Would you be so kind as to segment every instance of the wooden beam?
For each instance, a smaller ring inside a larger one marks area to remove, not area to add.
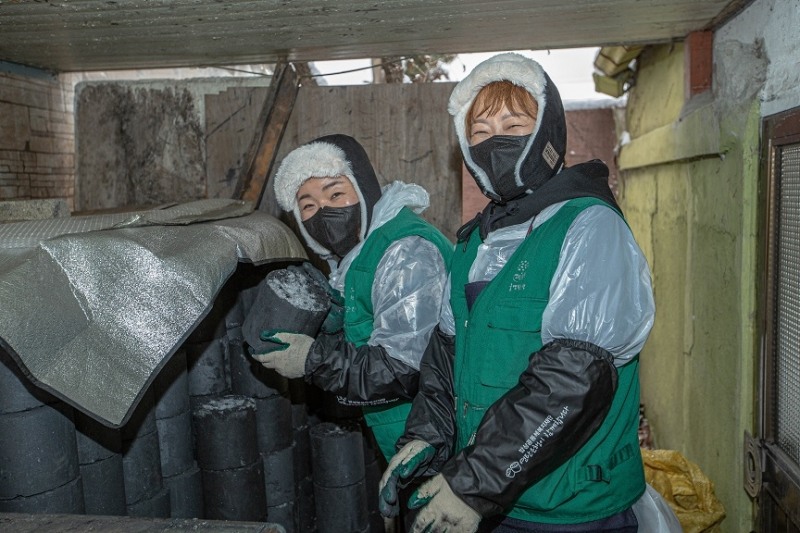
[[[256,208],[258,208],[266,188],[268,178],[273,167],[276,155],[284,132],[295,103],[299,87],[299,80],[292,63],[279,62],[275,67],[268,94],[261,111],[254,136],[246,156],[249,163],[238,182],[233,196],[242,200],[254,202]]]

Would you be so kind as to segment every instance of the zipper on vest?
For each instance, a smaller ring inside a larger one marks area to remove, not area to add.
[[[460,421],[465,427],[467,423],[467,414],[469,410],[469,402],[464,401],[462,405],[461,412],[461,419]],[[477,431],[473,431],[469,437],[463,447],[473,445],[476,439],[476,435]],[[456,396],[456,404],[458,403],[458,399]]]

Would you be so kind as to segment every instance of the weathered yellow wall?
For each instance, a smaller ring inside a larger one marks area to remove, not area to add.
[[[683,101],[683,45],[648,48],[641,57],[636,84],[630,93],[626,120],[632,141],[620,153],[621,203],[637,239],[648,258],[653,275],[657,314],[654,328],[642,355],[642,397],[658,448],[676,449],[698,465],[711,479],[728,515],[720,530],[736,533],[752,530],[752,504],[743,489],[743,431],[753,431],[754,367],[757,353],[754,340],[756,231],[758,216],[757,175],[759,119],[757,103],[726,103],[724,113],[708,93],[688,104]]]
[[[628,94],[626,126],[633,139],[659,127],[669,124],[677,119],[683,106],[683,45],[678,43],[673,47],[666,46],[646,48],[639,58],[637,79],[634,87]]]

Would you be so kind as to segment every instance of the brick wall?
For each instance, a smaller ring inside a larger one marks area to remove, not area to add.
[[[75,149],[72,92],[71,84],[64,82],[61,78],[43,73],[12,73],[0,71],[0,200],[64,198],[72,209],[75,179],[74,158]]]

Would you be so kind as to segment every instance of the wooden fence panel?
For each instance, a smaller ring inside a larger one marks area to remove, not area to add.
[[[382,185],[398,180],[419,184],[427,190],[431,197],[431,207],[422,214],[452,239],[461,223],[461,158],[451,120],[446,110],[447,102],[454,83],[433,83],[429,84],[385,84],[334,87],[318,86],[301,87],[294,109],[284,133],[273,174],[287,153],[298,146],[322,135],[341,133],[351,135],[363,145],[371,160]],[[260,208],[277,214],[277,207],[269,185]]]

